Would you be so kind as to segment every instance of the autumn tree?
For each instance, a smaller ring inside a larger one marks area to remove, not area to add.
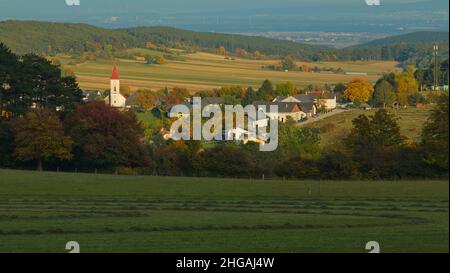
[[[68,134],[74,141],[74,153],[77,164],[81,167],[94,167],[107,168],[123,166],[129,167],[144,166],[148,163],[148,155],[140,140],[142,137],[142,130],[134,114],[130,112],[123,113],[113,108],[107,106],[102,102],[91,102],[84,105],[80,105],[75,112],[68,117],[65,121],[65,127]]]
[[[263,53],[257,50],[258,51],[253,52],[253,54],[255,58],[259,58],[263,56]]]
[[[235,51],[237,55],[243,56],[247,56],[248,54],[248,53],[245,49],[239,48],[238,47]]]
[[[120,86],[120,91],[123,96],[127,98],[131,96],[132,94],[132,88],[128,85],[124,85],[124,84]]]
[[[146,90],[140,89],[133,93],[130,97],[128,101],[129,104],[133,106],[137,107],[145,111],[148,111],[152,109],[155,105],[157,101],[157,97],[155,93],[150,90]]]
[[[398,102],[403,106],[408,105],[408,97],[418,92],[418,86],[417,81],[412,73],[413,72],[408,71],[403,73],[396,75],[395,80],[396,85],[395,85]]]
[[[218,54],[226,56],[227,52],[226,48],[223,46],[221,46],[216,49],[216,50]]]
[[[72,157],[71,148],[72,142],[71,138],[65,136],[62,124],[57,116],[48,110],[39,108],[21,117],[17,118],[14,125],[15,157],[20,161],[37,161],[37,169],[41,171],[43,168],[44,161],[52,159],[65,160],[70,160]]]
[[[395,94],[393,86],[387,81],[385,80],[380,81],[375,87],[375,90],[373,96],[373,104],[378,105],[383,105],[383,108],[386,108],[386,105],[391,105],[395,102],[396,98],[396,94]]]
[[[300,66],[300,70],[303,72],[310,72],[310,68],[307,64],[303,64]]]
[[[369,83],[364,80],[359,78],[354,78],[356,79],[351,80],[348,85],[347,88],[344,93],[344,97],[349,100],[355,103],[367,103],[374,90],[373,86]]]
[[[281,62],[282,69],[285,70],[296,70],[298,68],[296,63],[296,59],[292,56],[286,56]]]

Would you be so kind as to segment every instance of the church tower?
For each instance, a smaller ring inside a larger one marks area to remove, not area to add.
[[[126,106],[126,98],[120,94],[120,81],[119,76],[118,69],[117,65],[114,65],[111,78],[110,81],[110,95],[105,99],[105,103],[109,105],[110,107],[121,108],[125,108]]]

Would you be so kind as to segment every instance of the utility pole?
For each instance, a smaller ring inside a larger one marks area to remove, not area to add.
[[[434,65],[434,83],[433,90],[436,91],[438,86],[438,55],[439,47],[437,43],[436,42],[433,46]]]

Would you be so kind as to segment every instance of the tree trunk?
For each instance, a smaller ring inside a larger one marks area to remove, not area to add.
[[[43,164],[42,159],[38,159],[37,170],[38,171],[43,171]]]

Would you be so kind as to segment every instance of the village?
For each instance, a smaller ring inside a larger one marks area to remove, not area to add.
[[[246,116],[246,125],[239,127],[237,126],[223,130],[214,137],[215,140],[240,140],[245,143],[250,142],[255,142],[261,144],[265,144],[270,139],[266,133],[256,134],[256,137],[252,136],[253,131],[249,128],[264,128],[269,126],[270,121],[276,120],[281,123],[285,123],[290,120],[300,125],[305,122],[320,118],[321,115],[330,114],[338,108],[337,97],[335,93],[322,90],[316,90],[294,95],[281,96],[277,96],[271,100],[252,100],[250,106],[254,106],[258,113],[257,118]],[[140,107],[139,103],[133,95],[126,97],[121,93],[119,71],[118,65],[114,65],[110,81],[110,89],[105,92],[107,94],[104,100],[105,104],[121,111],[140,111]],[[211,112],[215,109],[223,109],[226,104],[225,97],[201,97],[201,112]],[[166,105],[166,115],[169,119],[172,108],[177,105],[185,106],[191,113],[194,105],[194,100],[192,96],[187,96],[178,104],[165,104],[165,102],[159,102]],[[103,94],[99,91],[84,91],[84,101],[87,102],[100,99]],[[172,139],[173,130],[166,128],[160,128],[160,134],[166,140]],[[186,113],[176,113],[177,118],[186,117]],[[154,109],[158,106],[155,102]]]

